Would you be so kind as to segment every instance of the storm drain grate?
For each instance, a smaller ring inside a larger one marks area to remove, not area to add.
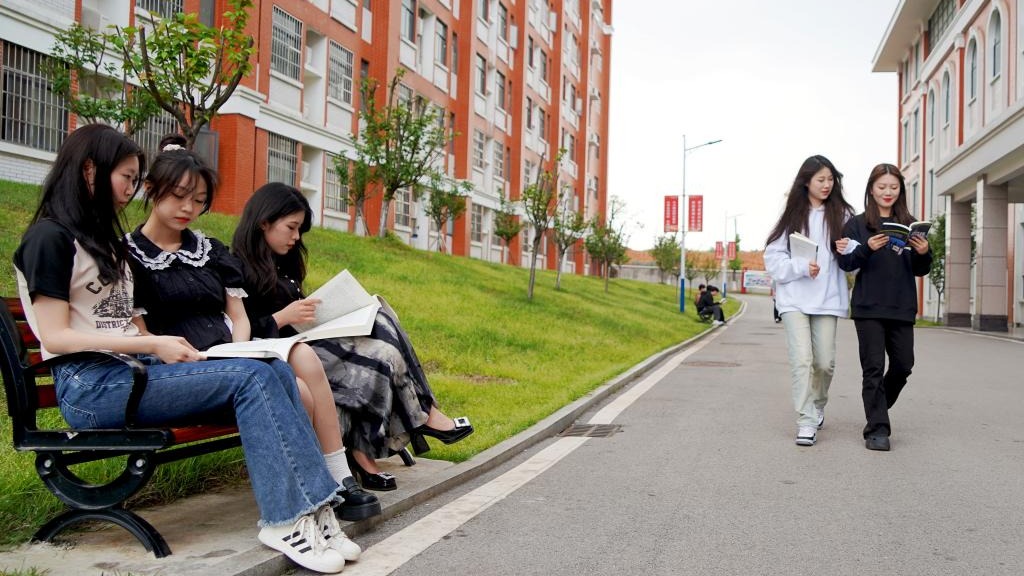
[[[727,368],[741,367],[741,364],[734,362],[712,361],[688,361],[683,363],[684,366],[695,367],[704,367]]]
[[[621,430],[621,425],[611,424],[604,424],[586,425],[578,424],[570,427],[560,433],[559,436],[584,437],[595,437],[606,438],[613,435]]]

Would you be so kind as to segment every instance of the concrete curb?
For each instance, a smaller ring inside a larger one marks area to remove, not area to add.
[[[654,354],[615,378],[559,410],[525,430],[461,463],[453,465],[442,472],[436,482],[413,491],[406,497],[384,507],[380,515],[359,522],[342,524],[349,536],[357,536],[373,529],[390,519],[449,490],[473,479],[503,464],[534,445],[557,434],[568,427],[584,413],[594,406],[651,371],[666,359],[714,333],[717,327],[712,327],[689,339]],[[234,555],[228,559],[196,574],[200,576],[278,576],[296,567],[285,556],[262,545],[256,545],[250,550]],[[733,319],[740,317],[746,309],[746,303],[741,303],[741,307]]]

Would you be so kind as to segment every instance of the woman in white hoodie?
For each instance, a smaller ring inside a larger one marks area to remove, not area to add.
[[[849,297],[845,273],[839,268],[835,253],[847,252],[849,240],[841,237],[844,224],[854,213],[852,206],[844,199],[842,192],[842,175],[828,159],[816,154],[803,162],[793,183],[783,212],[768,238],[764,256],[766,268],[776,284],[776,305],[786,332],[791,373],[793,405],[797,415],[797,445],[812,446],[816,441],[816,433],[824,424],[824,411],[834,370],[836,325],[838,317],[847,317]],[[801,233],[818,245],[816,260],[792,256],[789,247],[790,233]]]

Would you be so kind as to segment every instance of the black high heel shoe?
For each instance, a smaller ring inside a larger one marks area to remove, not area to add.
[[[415,429],[416,433],[423,436],[429,436],[440,440],[445,444],[451,444],[460,441],[475,431],[467,417],[458,417],[453,419],[455,426],[450,430],[439,430],[429,427],[425,423]]]
[[[348,462],[351,471],[362,487],[367,490],[378,491],[392,491],[397,489],[397,479],[391,474],[386,472],[370,473],[361,467],[352,456],[348,455]]]

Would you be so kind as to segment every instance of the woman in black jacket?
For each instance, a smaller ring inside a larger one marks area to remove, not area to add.
[[[913,328],[918,310],[916,277],[927,275],[931,267],[932,257],[926,236],[912,235],[907,244],[891,243],[888,235],[882,233],[882,223],[895,222],[908,225],[914,221],[907,206],[905,181],[898,168],[890,164],[879,164],[870,173],[865,195],[865,212],[847,221],[843,235],[856,243],[856,247],[839,258],[840,267],[847,271],[859,270],[851,299],[852,316],[857,330],[862,371],[862,395],[867,423],[863,432],[867,449],[889,451],[891,430],[888,411],[896,401],[906,383],[914,365]],[[889,363],[888,370],[884,369],[887,355]]]

